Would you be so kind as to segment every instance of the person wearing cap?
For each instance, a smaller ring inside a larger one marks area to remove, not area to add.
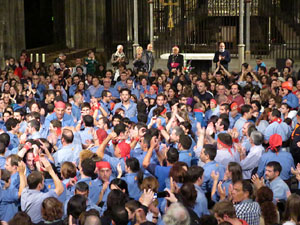
[[[125,88],[124,88],[120,90],[120,96],[121,102],[117,103],[114,108],[113,112],[115,115],[115,111],[119,108],[123,109],[125,113],[125,117],[130,118],[128,119],[135,117],[137,114],[137,104],[131,101],[130,96],[131,98],[131,92],[129,89]]]
[[[97,188],[97,192],[95,192],[91,193],[90,199],[94,199],[98,198],[97,202],[95,204],[101,207],[100,217],[101,216],[102,216],[104,212],[107,208],[107,203],[106,205],[108,195],[111,191],[109,187],[110,182],[116,177],[112,175],[112,172],[110,164],[110,163],[105,161],[100,161],[96,162],[96,172],[98,176],[98,178],[94,180],[93,181]]]
[[[258,169],[257,173],[259,177],[263,176],[265,172],[265,168],[268,163],[272,161],[275,161],[280,163],[282,167],[282,172],[281,170],[280,176],[283,180],[288,181],[292,176],[291,170],[292,166],[294,169],[294,161],[292,155],[288,152],[282,151],[282,137],[278,134],[274,134],[270,137],[269,142],[269,147],[266,149],[266,153],[263,154],[260,160],[258,165]]]
[[[299,100],[298,100],[297,96],[292,93],[293,87],[293,86],[289,81],[285,81],[287,82],[282,83],[282,103],[287,103],[290,107],[294,109],[298,108],[299,104]]]
[[[288,141],[291,135],[292,131],[291,132],[291,127],[284,122],[283,122],[281,118],[281,114],[279,110],[274,108],[270,116],[270,123],[267,127],[264,132],[264,135],[265,143],[269,143],[268,142],[270,138],[273,134],[279,134],[281,137],[283,142],[284,142],[282,147],[287,147],[288,143],[284,143]]]
[[[216,162],[221,164],[226,168],[229,162],[235,162],[239,163],[240,161],[240,157],[238,152],[233,146],[233,141],[231,136],[227,133],[221,133],[218,135],[217,144],[217,153],[215,159]]]
[[[179,48],[176,46],[175,45],[172,49],[172,55],[171,53],[168,59],[167,67],[168,67],[170,74],[171,72],[175,74],[176,74],[177,67],[178,68],[182,68],[183,66],[184,60],[183,55],[179,54]]]
[[[225,44],[224,42],[220,42],[219,46],[219,50],[215,52],[214,59],[213,57],[213,62],[216,63],[216,67],[218,67],[218,63],[219,63],[228,71],[229,62],[231,61],[230,53],[226,50],[225,49]]]
[[[70,126],[71,127],[75,127],[75,123],[73,117],[65,113],[65,109],[66,107],[64,102],[60,101],[59,101],[55,103],[55,106],[54,113],[48,115],[46,118],[44,123],[43,137],[47,137],[49,132],[50,122],[53,120],[58,120],[62,122],[62,127]]]

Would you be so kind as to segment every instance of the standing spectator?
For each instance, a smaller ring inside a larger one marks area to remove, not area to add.
[[[231,61],[230,54],[226,49],[225,51],[225,43],[223,42],[222,41],[219,45],[219,50],[215,52],[214,58],[213,61],[214,62],[216,63],[216,67],[218,66],[218,62],[219,63],[228,71],[229,62]]]
[[[148,76],[150,77],[152,72],[152,70],[154,66],[154,61],[153,48],[152,44],[149,44],[148,43],[147,48],[143,53],[143,61],[145,62],[146,66],[146,72],[148,72]]]
[[[176,70],[183,67],[184,60],[183,55],[179,54],[179,48],[176,46],[175,45],[172,49],[172,55],[171,53],[168,59],[167,67],[168,67],[170,73],[176,74],[177,73]]]
[[[112,54],[111,61],[112,66],[116,69],[115,70],[119,67],[119,64],[123,64],[127,65],[129,62],[127,57],[126,57],[124,52],[123,51],[123,47],[122,45],[118,45],[117,47],[117,51],[116,52]]]
[[[85,63],[87,70],[87,74],[95,75],[94,74],[96,69],[96,65],[98,64],[97,60],[95,59],[95,55],[93,51],[91,50],[90,49],[87,53],[88,57],[85,59]]]

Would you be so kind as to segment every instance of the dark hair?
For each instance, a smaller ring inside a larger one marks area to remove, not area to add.
[[[120,94],[125,91],[127,91],[129,95],[131,95],[131,91],[127,88],[122,88],[119,92]]]
[[[242,188],[243,192],[247,192],[249,193],[249,197],[251,200],[253,192],[253,188],[250,181],[246,180],[239,180],[234,183],[232,184],[240,183],[242,184]]]
[[[120,135],[120,133],[122,133],[126,131],[126,127],[125,124],[124,124],[120,122],[121,123],[117,124],[114,128],[114,132],[118,135]]]
[[[181,136],[180,134],[179,141],[179,142],[184,150],[189,150],[192,144],[192,140],[188,135],[182,134]]]
[[[125,190],[125,194],[129,195],[128,188],[128,186],[125,180],[117,178],[113,179],[110,183],[109,186],[111,189],[111,185],[115,185],[121,189],[119,190]]]
[[[277,109],[273,109],[272,113],[270,114],[273,116],[279,118],[281,118],[281,112]]]
[[[167,155],[167,161],[171,164],[173,164],[177,162],[179,158],[179,153],[177,149],[172,147],[167,151],[166,157]]]
[[[209,156],[209,158],[211,161],[215,159],[217,153],[217,149],[215,145],[210,144],[206,144],[203,146],[204,152],[205,154]]]
[[[197,178],[202,178],[204,171],[204,169],[203,168],[199,166],[194,165],[190,167],[189,167],[187,172],[188,178],[190,182],[194,183],[199,179]]]
[[[28,175],[27,180],[27,182],[29,189],[36,189],[38,185],[39,184],[43,182],[43,177],[41,173],[37,171],[33,171],[32,173]]]
[[[127,198],[126,196],[122,191],[115,189],[116,190],[111,190],[109,194],[108,193],[107,202],[107,209],[104,214],[105,215],[109,215],[111,214],[113,209],[117,206],[125,206],[126,200],[127,202]]]
[[[86,203],[86,199],[83,195],[79,195],[77,194],[73,196],[72,196],[69,201],[67,207],[67,214],[68,216],[71,215],[76,219],[78,219],[81,213],[85,211],[86,211],[87,206]]]
[[[17,119],[13,118],[9,118],[5,123],[5,128],[6,126],[7,131],[11,131],[12,129],[16,127],[19,122]]]
[[[0,142],[0,154],[3,155],[5,153],[6,149],[6,145],[4,143]]]
[[[29,216],[24,212],[17,212],[14,216],[8,223],[10,225],[21,225],[19,224],[26,225],[31,225],[33,224],[31,220],[30,216]]]
[[[221,201],[216,203],[213,208],[214,213],[219,217],[223,218],[225,214],[226,215],[230,218],[236,218],[236,212],[232,202],[227,200],[225,201]]]
[[[275,172],[279,172],[279,176],[282,170],[282,167],[279,162],[273,161],[270,162],[268,162],[266,166],[267,167],[272,167],[274,171]]]
[[[180,189],[179,193],[182,202],[185,207],[193,207],[195,205],[197,196],[197,192],[193,183],[187,182],[189,183],[184,183]]]
[[[223,117],[221,118],[222,117],[218,118],[222,120],[221,121],[220,125],[224,126],[224,129],[225,131],[228,130],[230,124],[229,119],[230,118],[225,118]]]
[[[243,180],[242,169],[239,163],[233,162],[229,162],[228,166],[228,170],[232,173],[232,182],[233,184],[238,181]]]
[[[94,172],[96,167],[96,165],[95,161],[89,158],[85,158],[87,159],[84,159],[81,163],[82,172],[87,176],[92,177],[94,176]]]
[[[87,115],[83,116],[83,121],[86,127],[94,127],[94,120],[92,116],[90,115]]]
[[[241,107],[241,111],[242,117],[245,113],[249,113],[252,108],[252,106],[247,104],[246,104]]]
[[[25,96],[23,95],[18,95],[16,98],[16,103],[19,104],[20,104],[25,101]]]
[[[5,182],[8,182],[10,178],[11,175],[9,171],[5,169],[1,169],[1,180]]]
[[[218,137],[220,140],[220,141],[229,146],[232,146],[233,142],[231,135],[227,133],[220,133],[218,136]]]
[[[75,187],[75,191],[78,190],[76,191],[84,192],[88,192],[89,190],[89,185],[85,182],[78,182],[79,183],[76,183]]]
[[[117,225],[127,225],[129,221],[128,214],[127,209],[126,211],[125,205],[117,205],[112,209],[111,214],[111,218],[113,222]]]
[[[4,144],[6,148],[7,146],[8,148],[10,141],[10,137],[7,133],[4,133],[0,134],[0,142]]]

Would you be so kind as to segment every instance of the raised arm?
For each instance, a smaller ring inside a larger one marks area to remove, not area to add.
[[[143,161],[143,167],[146,168],[149,166],[153,151],[154,150],[158,143],[158,141],[156,137],[152,137],[150,145],[150,148],[149,148],[145,157]]]
[[[117,134],[115,132],[111,132],[113,133],[110,133],[102,143],[97,150],[96,154],[102,159],[104,156],[104,152],[106,147],[110,140],[117,137]]]
[[[20,183],[19,188],[18,195],[19,199],[23,190],[26,186],[27,185],[25,173],[26,167],[25,163],[22,161],[18,163],[18,170],[20,179]]]

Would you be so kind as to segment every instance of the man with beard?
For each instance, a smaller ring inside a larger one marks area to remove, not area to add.
[[[124,88],[120,90],[120,96],[121,102],[116,104],[114,108],[113,112],[115,115],[115,111],[119,108],[123,109],[125,113],[125,117],[130,118],[132,118],[136,116],[137,114],[137,106],[135,102],[130,101],[131,92],[129,89],[125,88]]]

